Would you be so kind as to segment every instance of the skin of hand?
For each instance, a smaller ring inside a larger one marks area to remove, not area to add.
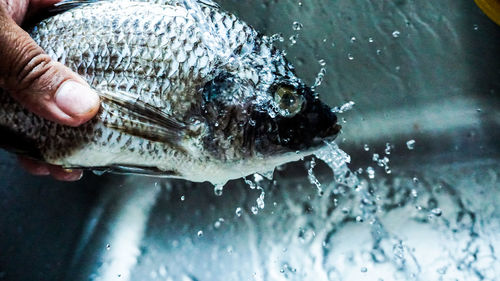
[[[99,111],[100,100],[98,96],[82,78],[65,66],[51,59],[31,38],[20,26],[25,21],[30,19],[61,0],[0,0],[0,88],[5,90],[25,107],[32,112],[46,119],[68,126],[79,126],[92,118]],[[82,170],[66,170],[61,167],[42,163],[27,158],[19,157],[20,164],[31,173],[37,175],[51,175],[58,180],[69,181],[79,180],[82,176]]]

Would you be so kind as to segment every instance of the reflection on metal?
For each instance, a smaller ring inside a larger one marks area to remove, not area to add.
[[[500,0],[475,0],[476,3],[487,16],[499,25],[500,25]]]
[[[100,197],[90,214],[79,243],[74,253],[67,280],[82,280],[109,281],[113,280],[122,281],[130,280],[131,271],[136,264],[138,258],[141,254],[140,246],[152,207],[155,203],[160,190],[159,186],[153,184],[150,180],[143,178],[139,180],[133,177],[128,177],[124,183],[108,187],[102,192]]]

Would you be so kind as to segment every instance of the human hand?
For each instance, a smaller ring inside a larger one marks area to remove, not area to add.
[[[31,38],[19,25],[61,0],[0,0],[0,88],[4,89],[14,98],[30,111],[44,118],[64,125],[75,126],[81,125],[93,117],[98,112],[100,100],[98,96],[81,77],[63,65],[52,60]],[[21,165],[31,173],[37,175],[51,175],[58,180],[71,181],[80,179],[82,175],[82,170],[65,170],[58,166],[50,165],[38,162],[31,159],[19,157]]]

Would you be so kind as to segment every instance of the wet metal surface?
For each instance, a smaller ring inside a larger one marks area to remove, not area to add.
[[[267,34],[282,33],[289,58],[296,66],[298,72],[312,84],[321,67],[319,60],[325,60],[326,76],[318,91],[331,106],[353,100],[356,104],[353,110],[339,116],[346,119],[343,133],[338,140],[339,146],[352,155],[351,170],[363,169],[360,179],[376,200],[369,208],[375,209],[381,225],[359,219],[363,209],[363,200],[355,189],[327,190],[321,198],[307,179],[306,161],[289,165],[275,173],[275,183],[263,179],[266,207],[255,215],[250,211],[260,193],[251,189],[241,180],[231,182],[220,197],[215,195],[211,185],[110,175],[100,176],[88,175],[80,182],[70,184],[29,176],[17,167],[13,157],[1,152],[0,160],[0,280],[373,280],[494,280],[500,273],[498,254],[500,250],[499,199],[500,60],[496,59],[500,50],[500,29],[470,1],[318,1],[221,1],[221,4]],[[389,175],[372,160],[374,153],[389,157],[392,171]],[[315,169],[319,181],[327,186],[333,176],[321,162]],[[288,37],[299,34],[296,45],[291,46]],[[294,20],[304,25],[301,30],[292,30]],[[366,169],[374,168],[374,179],[369,179]],[[415,140],[412,150],[406,145],[409,140]],[[390,144],[390,154],[385,153],[386,143]]]

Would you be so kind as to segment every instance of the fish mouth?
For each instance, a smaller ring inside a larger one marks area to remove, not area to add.
[[[338,124],[335,124],[329,128],[321,133],[320,136],[321,137],[325,140],[333,140],[337,137],[339,133],[342,128],[342,126]]]
[[[328,110],[328,113],[326,110],[320,113],[316,112],[312,114],[304,114],[292,119],[284,119],[278,122],[279,132],[279,144],[294,151],[302,151],[317,148],[323,145],[325,141],[332,141],[339,135],[342,126],[338,124],[336,116]]]
[[[342,128],[342,126],[338,124],[334,124],[334,125],[323,131],[317,136],[313,138],[312,143],[313,141],[313,146],[317,147],[318,146],[322,146],[326,140],[328,142],[335,140],[340,132]]]

